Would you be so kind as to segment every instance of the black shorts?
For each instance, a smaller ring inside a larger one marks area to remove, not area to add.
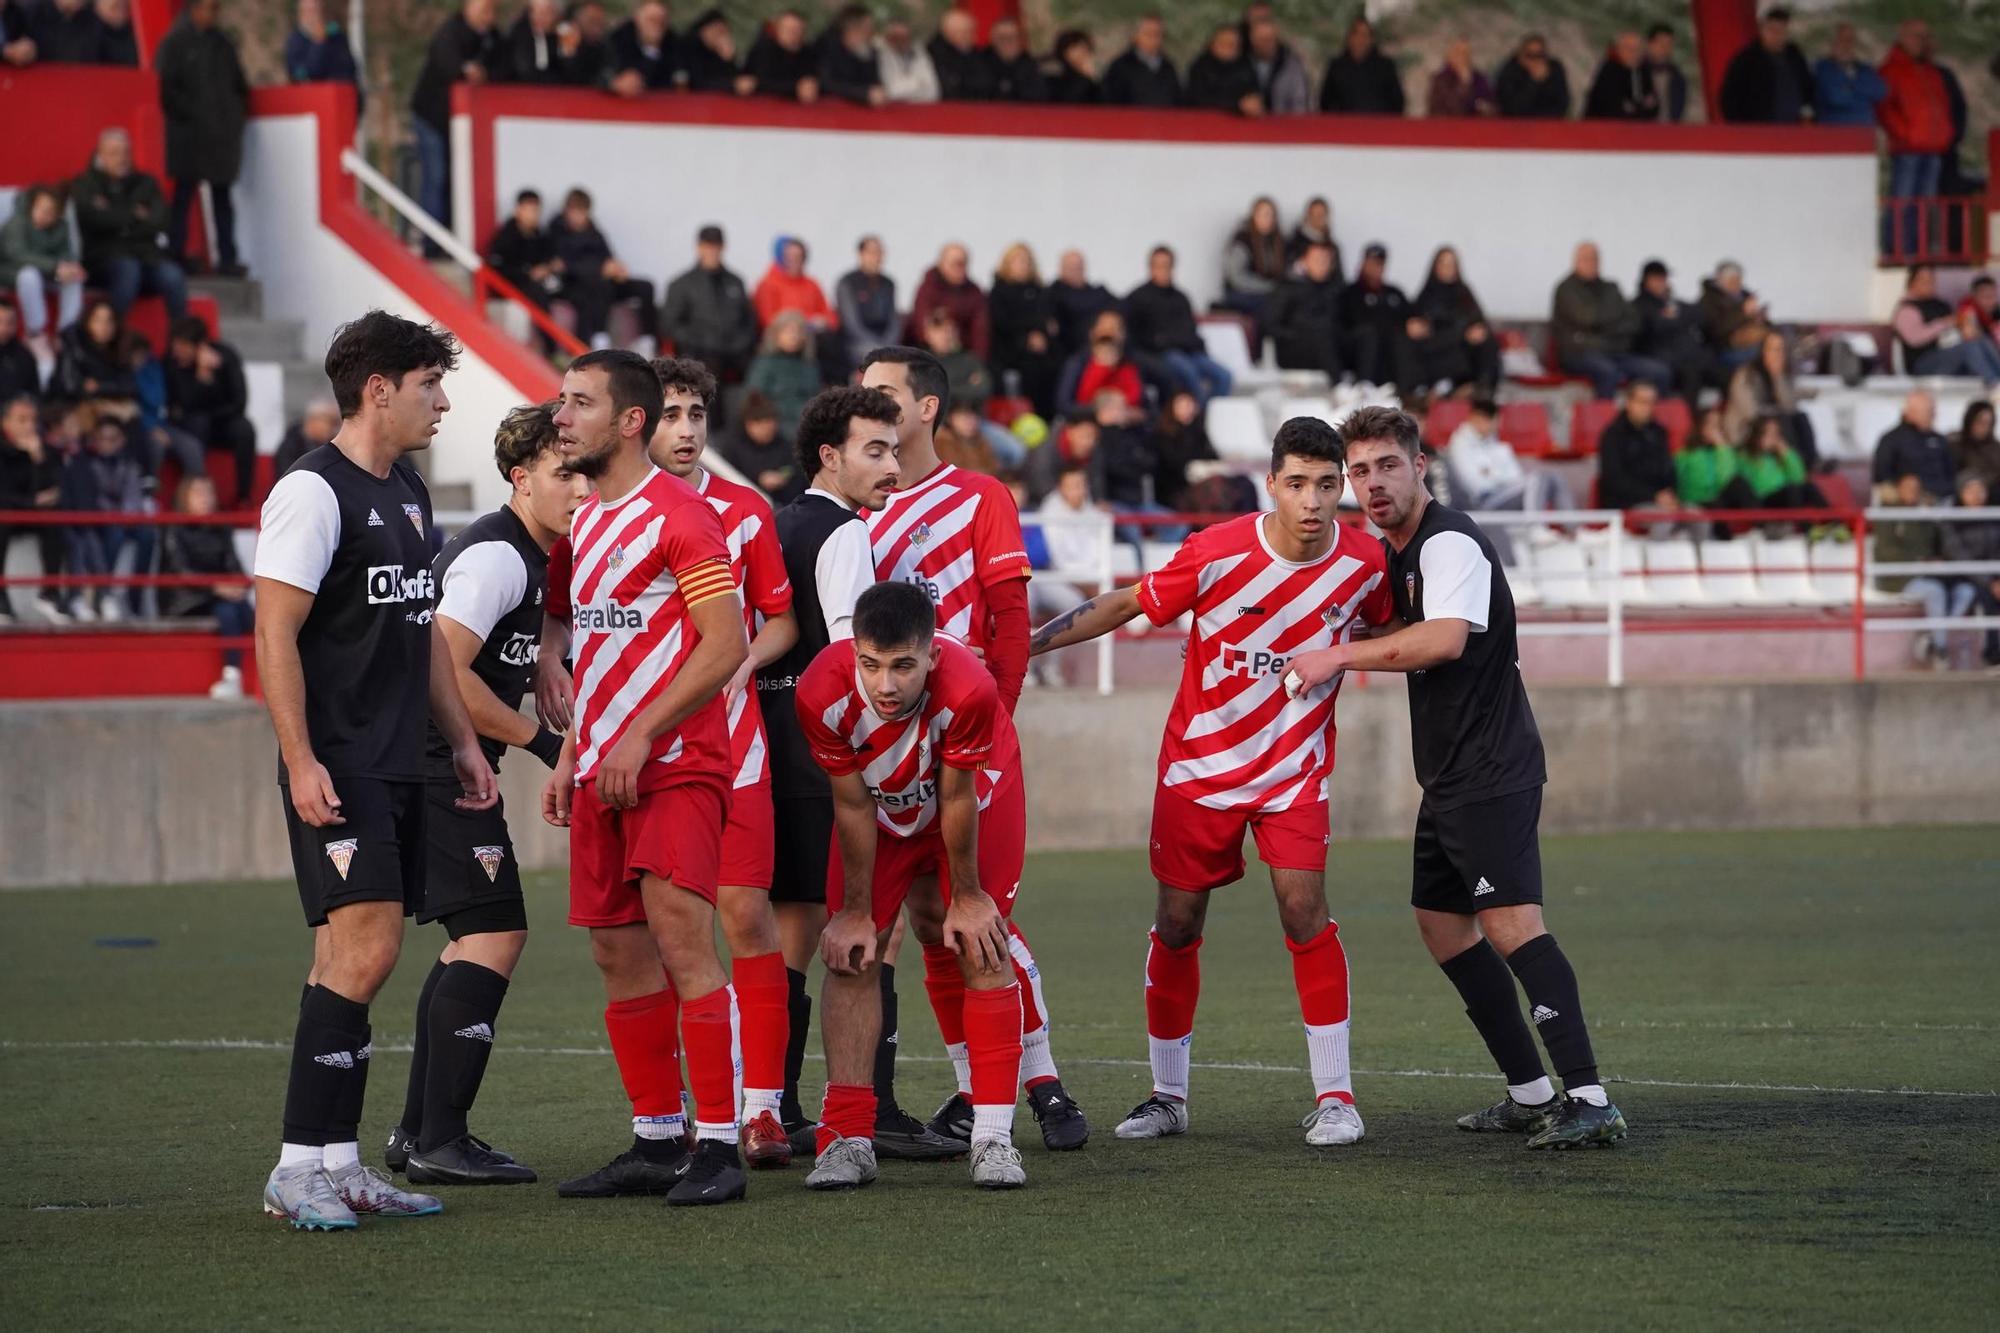
[[[1415,834],[1412,903],[1416,908],[1467,915],[1494,907],[1541,902],[1543,895],[1538,829],[1543,789],[1536,787],[1445,811],[1434,811],[1427,799],[1420,808]]]
[[[296,878],[307,925],[324,925],[332,909],[359,902],[388,901],[401,903],[406,916],[416,911],[423,901],[426,837],[425,783],[336,776],[333,780],[343,822],[316,829],[297,816],[287,785],[279,786]]]
[[[455,806],[463,790],[457,783],[427,782],[427,853],[423,899],[417,915],[419,922],[444,920],[454,939],[466,931],[452,930],[452,917],[466,909],[497,903],[523,903],[523,894],[518,865],[505,820],[503,801],[484,811],[466,811]],[[524,924],[508,929],[526,929]]]
[[[774,857],[770,896],[772,903],[825,904],[827,897],[827,884],[830,859],[834,853],[834,815],[831,797],[773,797]]]

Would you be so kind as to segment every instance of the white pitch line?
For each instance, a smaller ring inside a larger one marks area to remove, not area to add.
[[[1752,1082],[1712,1082],[1605,1075],[1603,1082],[1623,1085],[1722,1091],[1748,1091],[1852,1095],[2000,1099],[2000,1090],[1953,1090],[1910,1087],[1870,1087]],[[254,1039],[212,1038],[208,1039],[131,1039],[92,1041],[42,1041],[0,1040],[0,1050],[146,1049],[204,1051],[290,1051],[292,1042]],[[1424,1078],[1495,1081],[1499,1074],[1421,1069],[1356,1069],[1351,1072],[1361,1077]],[[1250,1062],[1193,1062],[1190,1068],[1209,1071],[1305,1075],[1311,1071],[1301,1066]],[[503,1045],[499,1048],[513,1055],[553,1057],[609,1057],[609,1047],[543,1047]],[[1148,1069],[1148,1061],[1123,1058],[1070,1056],[1063,1063],[1098,1067]],[[899,1061],[930,1064],[950,1063],[946,1056],[899,1054]],[[412,1045],[377,1043],[373,1049],[386,1053],[410,1053]],[[823,1057],[811,1053],[808,1058],[817,1061]]]

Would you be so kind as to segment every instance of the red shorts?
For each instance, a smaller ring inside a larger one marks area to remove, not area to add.
[[[570,925],[593,927],[643,923],[646,919],[640,888],[641,875],[652,875],[699,895],[712,904],[716,901],[722,834],[728,794],[718,781],[683,781],[640,794],[637,805],[625,811],[612,810],[599,799],[593,780],[576,787],[571,804],[570,845]]]
[[[767,890],[772,886],[775,855],[774,817],[771,786],[767,780],[749,786],[733,788],[729,795],[728,814],[721,840],[719,885]]]
[[[995,902],[1002,916],[1009,916],[1021,883],[1025,851],[1025,791],[1018,777],[995,791],[987,808],[979,816],[977,846],[980,886]],[[879,932],[893,925],[915,879],[927,875],[937,875],[943,902],[950,903],[950,878],[941,830],[934,827],[913,838],[896,837],[881,828],[878,822],[872,891],[872,917]],[[828,876],[827,903],[829,913],[839,911],[844,900],[844,874],[836,835]]]
[[[1260,857],[1271,868],[1324,872],[1330,835],[1329,806],[1323,801],[1279,811],[1219,810],[1204,806],[1163,786],[1156,790],[1150,845],[1152,875],[1165,886],[1192,892],[1205,892],[1234,882],[1244,875],[1243,843],[1246,829],[1254,835]]]

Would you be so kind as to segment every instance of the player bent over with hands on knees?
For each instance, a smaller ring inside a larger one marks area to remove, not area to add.
[[[1412,902],[1423,942],[1455,987],[1508,1084],[1507,1096],[1494,1106],[1458,1119],[1463,1130],[1525,1133],[1529,1149],[1609,1144],[1625,1137],[1627,1125],[1600,1083],[1573,969],[1543,921],[1538,824],[1546,773],[1543,749],[1519,670],[1515,611],[1511,591],[1489,540],[1470,518],[1431,499],[1423,483],[1426,468],[1415,420],[1395,409],[1366,407],[1340,426],[1350,481],[1385,540],[1396,621],[1393,632],[1300,654],[1289,664],[1287,690],[1307,697],[1349,670],[1407,672],[1415,773],[1424,793],[1415,835]],[[1527,994],[1535,1027],[1565,1089],[1560,1100],[1548,1080],[1516,997],[1515,980]]]
[[[257,663],[280,751],[280,779],[294,867],[307,924],[314,929],[314,960],[298,1006],[280,1159],[264,1187],[263,1208],[298,1229],[353,1229],[359,1213],[416,1217],[442,1211],[436,1198],[397,1189],[384,1172],[359,1162],[358,1134],[372,1052],[369,1006],[397,962],[406,916],[424,901],[426,724],[432,723],[447,753],[459,811],[484,811],[498,799],[494,774],[459,695],[449,657],[431,652],[434,583],[429,542],[432,509],[427,487],[405,456],[427,448],[449,403],[441,384],[459,354],[451,334],[376,310],[337,330],[324,362],[343,420],[334,440],[306,454],[274,487],[263,508],[255,566]]]
[[[676,1206],[719,1203],[745,1197],[734,1088],[734,1004],[713,941],[718,872],[731,777],[724,688],[746,659],[747,644],[721,524],[695,489],[655,467],[646,456],[664,397],[656,371],[636,354],[609,348],[579,357],[566,370],[555,420],[567,466],[597,483],[597,493],[574,514],[568,603],[574,616],[576,688],[572,725],[542,802],[546,820],[570,828],[570,922],[590,929],[593,956],[605,984],[608,1039],[633,1108],[633,1146],[599,1170],[558,1186],[565,1198],[665,1193]],[[696,1116],[696,1143],[691,1153],[682,1144],[680,1053],[684,1045]]]
[[[390,1134],[386,1164],[421,1184],[530,1184],[537,1174],[468,1132],[467,1119],[494,1047],[498,1014],[526,941],[527,922],[519,869],[502,805],[468,812],[455,807],[449,750],[434,723],[427,741],[427,856],[424,905],[417,919],[442,923],[450,939],[419,993],[408,1091],[401,1123]],[[451,664],[460,696],[496,773],[506,747],[515,746],[554,767],[563,738],[525,718],[518,708],[529,687],[541,627],[549,548],[568,530],[571,513],[589,495],[589,485],[564,467],[550,404],[517,406],[502,422],[495,436],[495,461],[511,492],[507,504],[471,523],[447,545],[434,564],[439,599],[432,623],[432,653]]]
[[[1343,488],[1343,446],[1331,427],[1313,418],[1293,418],[1277,431],[1266,485],[1275,509],[1206,528],[1185,542],[1169,563],[1137,584],[1088,601],[1037,630],[1030,648],[1037,655],[1110,632],[1142,614],[1159,627],[1193,614],[1181,681],[1163,734],[1150,844],[1158,899],[1144,977],[1153,1094],[1116,1127],[1119,1138],[1150,1139],[1187,1132],[1191,1040],[1200,984],[1199,953],[1210,892],[1242,878],[1244,832],[1253,835],[1271,876],[1307,1039],[1316,1104],[1302,1122],[1310,1146],[1349,1145],[1364,1136],[1349,1069],[1348,963],[1324,894],[1337,675],[1314,691],[1287,694],[1282,677],[1294,654],[1339,643],[1392,617],[1386,565],[1379,543],[1338,522],[1336,510]]]
[[[970,650],[937,636],[935,608],[925,591],[906,583],[881,583],[860,595],[852,620],[853,638],[824,648],[796,688],[796,712],[812,754],[831,780],[840,863],[828,886],[829,918],[819,940],[828,974],[822,998],[828,1081],[811,1189],[853,1188],[875,1179],[873,1058],[883,1013],[877,970],[897,915],[911,894],[941,895],[944,942],[957,956],[964,984],[961,1014],[972,1069],[971,1176],[983,1188],[1017,1188],[1027,1180],[1011,1135],[1022,1053],[1022,1000],[1010,953],[1007,920],[1020,884],[1025,846],[1025,801],[1018,741],[994,681]]]

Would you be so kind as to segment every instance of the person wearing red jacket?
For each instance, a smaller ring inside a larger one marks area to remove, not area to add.
[[[1929,56],[1929,28],[1922,20],[1910,19],[1899,25],[1897,44],[1879,69],[1888,92],[1875,111],[1889,141],[1889,196],[1898,201],[1929,199],[1939,194],[1943,154],[1952,147],[1953,131],[1949,101],[1943,76]],[[1885,253],[1913,255],[1925,245],[1917,230],[1918,204],[1904,202],[1883,220],[1883,246]]]
[[[755,288],[753,302],[760,326],[767,327],[781,313],[794,310],[804,317],[815,333],[838,327],[838,315],[829,304],[820,284],[804,271],[809,253],[803,242],[793,237],[778,237],[772,265]]]
[[[990,357],[990,321],[986,295],[969,276],[969,258],[965,246],[949,242],[941,250],[937,262],[924,276],[916,292],[906,326],[906,338],[911,343],[921,345],[925,326],[932,310],[942,308],[949,312],[961,333],[964,346],[985,362]]]

